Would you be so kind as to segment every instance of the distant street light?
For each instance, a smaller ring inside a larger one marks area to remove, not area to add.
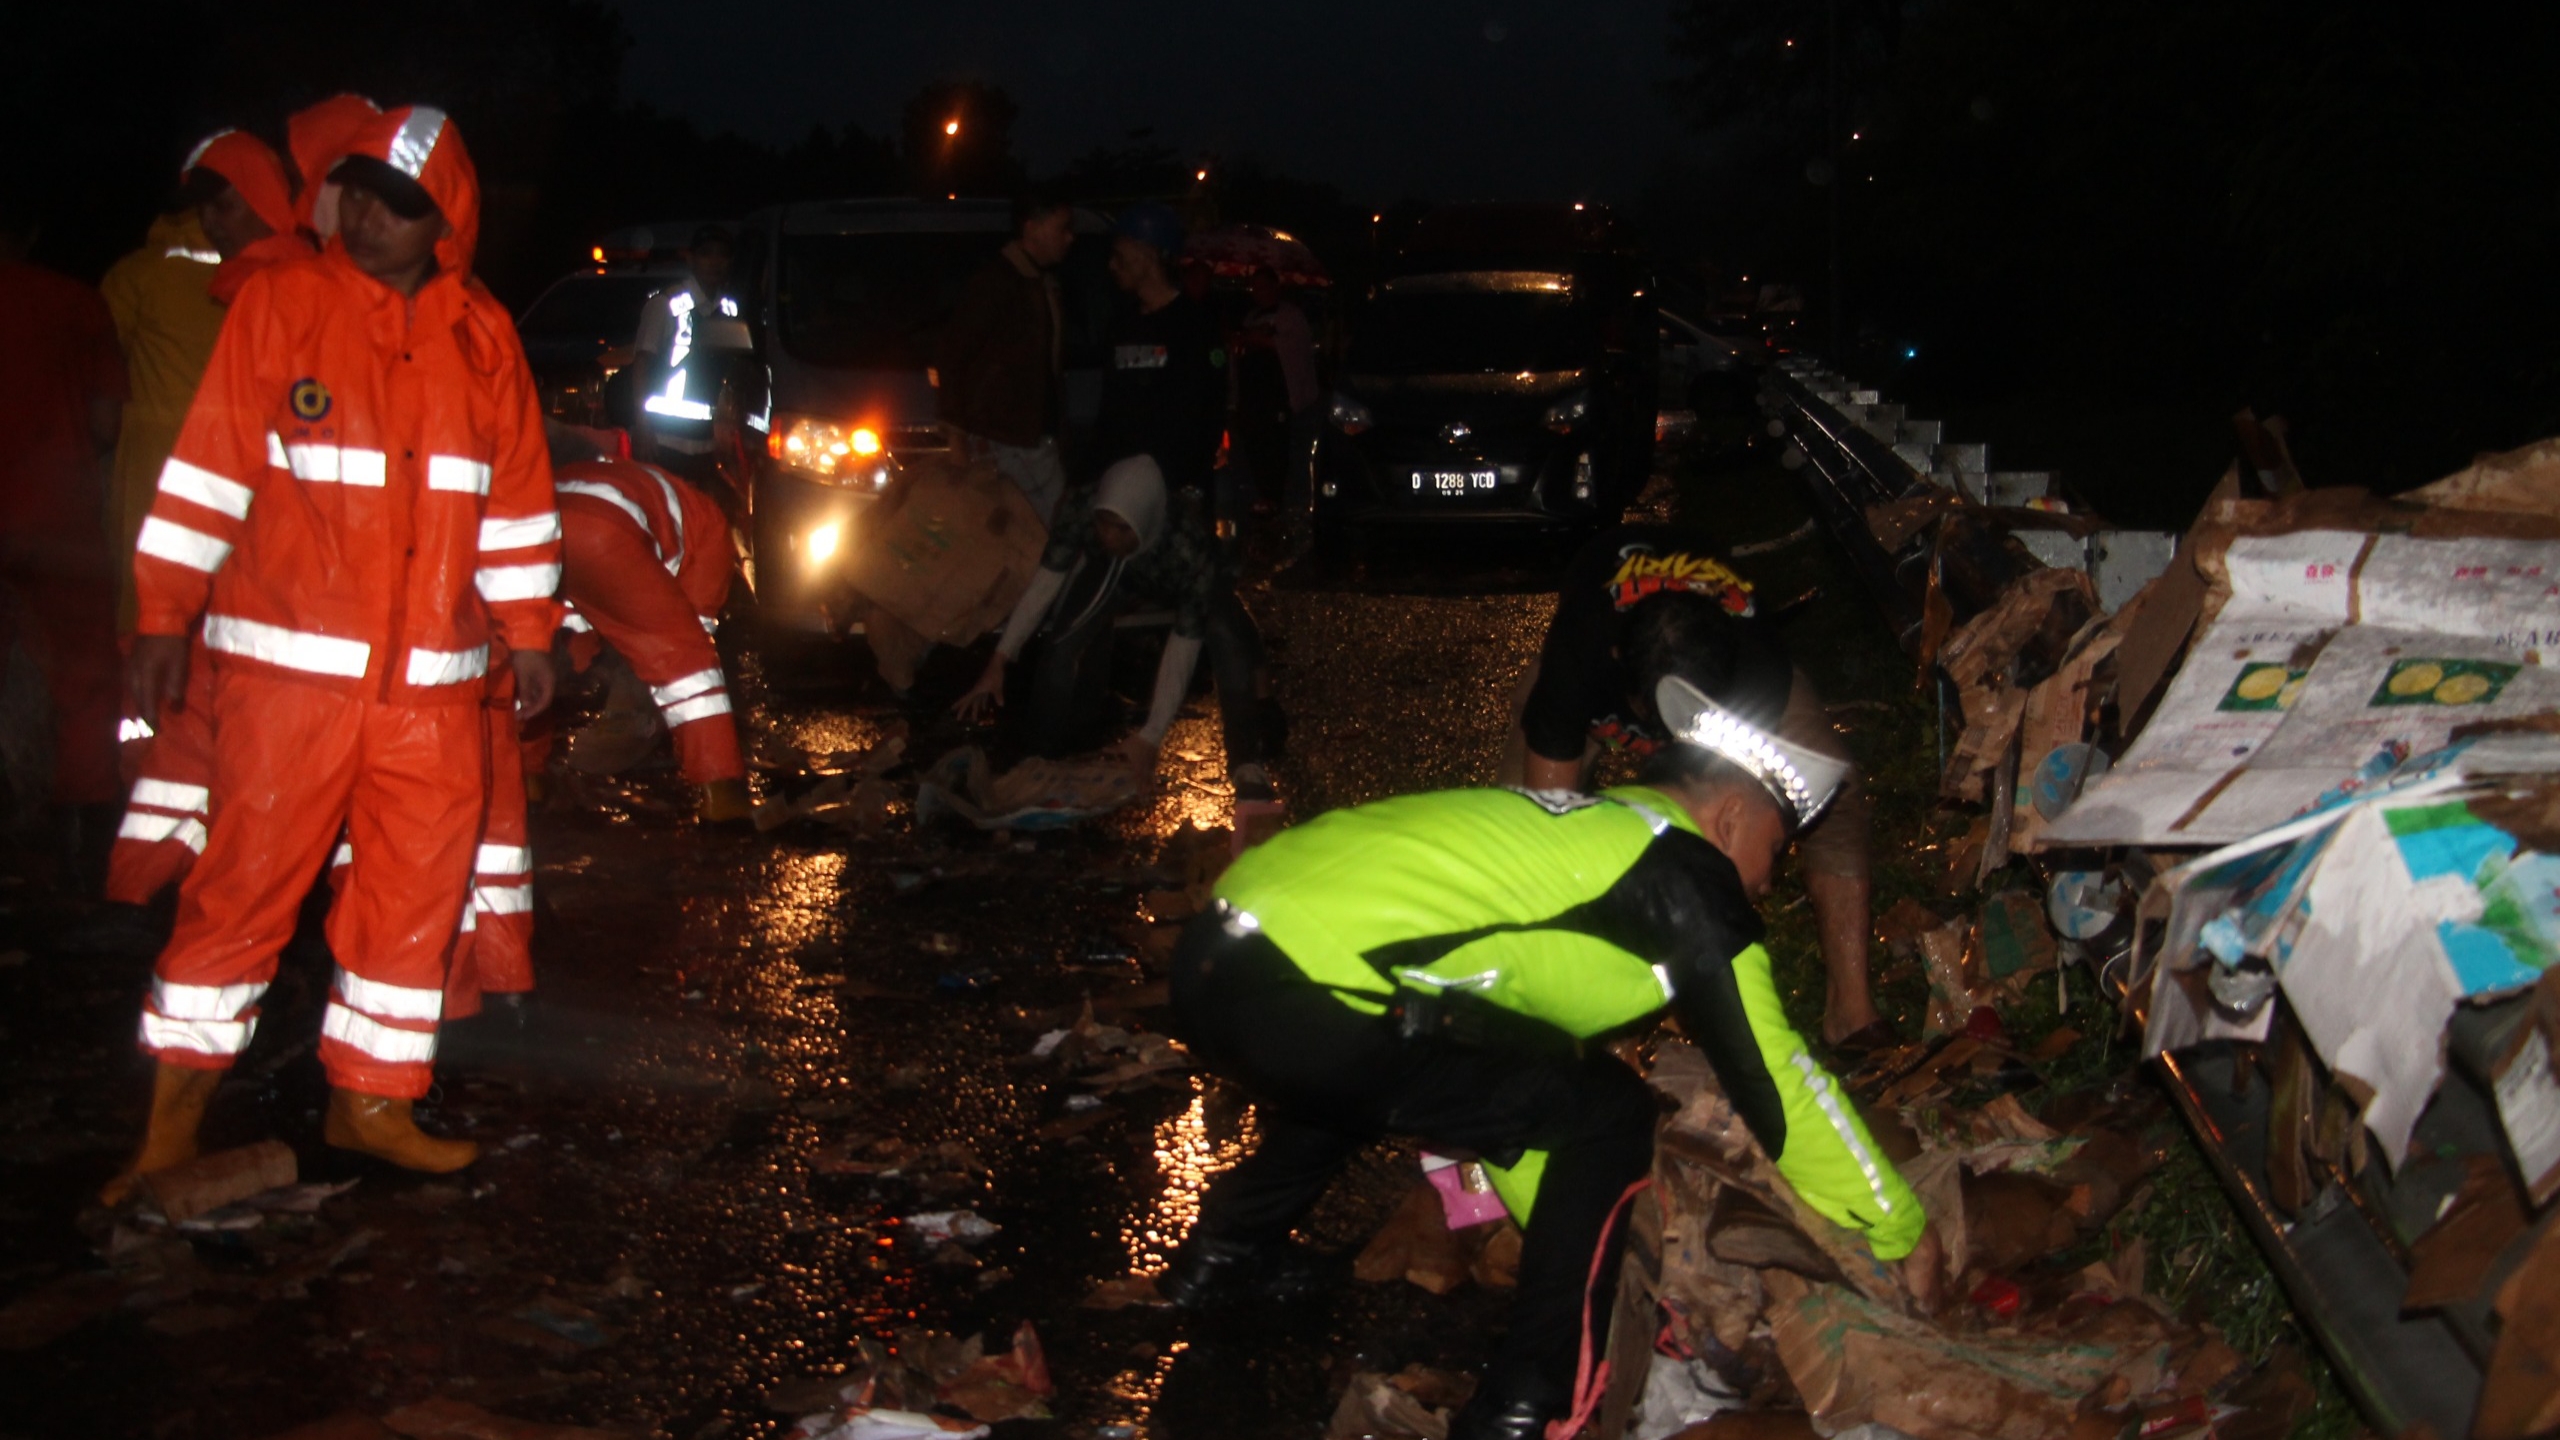
[[[945,122],[943,129],[946,136],[956,136],[961,128],[959,119],[954,118]]]

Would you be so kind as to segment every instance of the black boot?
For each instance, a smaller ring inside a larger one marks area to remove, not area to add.
[[[1194,1237],[1177,1248],[1158,1284],[1159,1292],[1179,1308],[1198,1311],[1245,1299],[1288,1302],[1324,1288],[1328,1278],[1326,1260],[1286,1241],[1262,1243]]]
[[[1453,1420],[1448,1440],[1543,1440],[1550,1422],[1564,1417],[1568,1411],[1563,1407],[1532,1400],[1516,1399],[1499,1406],[1482,1406],[1472,1402]]]
[[[1541,1380],[1513,1378],[1509,1383],[1488,1375],[1470,1401],[1452,1419],[1448,1440],[1543,1440],[1550,1422],[1568,1417],[1572,1408],[1569,1395]]]

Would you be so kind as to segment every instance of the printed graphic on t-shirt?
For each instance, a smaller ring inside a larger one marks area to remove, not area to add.
[[[1747,617],[1755,614],[1751,584],[1715,557],[1678,551],[1658,553],[1646,544],[1634,543],[1621,550],[1621,564],[1607,586],[1616,609],[1623,611],[1650,595],[1671,591],[1685,591],[1715,598],[1729,614]]]
[[[1639,723],[1611,714],[1593,723],[1590,733],[1604,751],[1627,754],[1638,759],[1648,758],[1661,749],[1665,743],[1661,737]]]
[[[1170,351],[1165,345],[1124,344],[1114,347],[1114,367],[1123,370],[1166,368]]]

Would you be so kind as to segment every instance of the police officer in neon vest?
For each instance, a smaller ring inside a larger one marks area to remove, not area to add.
[[[645,308],[634,344],[639,356],[639,429],[649,448],[648,458],[699,484],[714,485],[719,477],[713,472],[714,412],[733,357],[750,347],[740,305],[728,288],[735,243],[728,228],[707,224],[696,231],[686,252],[690,274],[686,283],[652,295]]]
[[[1783,648],[1762,628],[1740,620],[1653,683],[1658,713],[1673,738],[1634,785],[1594,795],[1485,789],[1413,795],[1333,812],[1248,851],[1217,884],[1217,904],[1185,930],[1171,982],[1178,1033],[1204,1062],[1254,1096],[1261,1139],[1254,1153],[1213,1184],[1161,1287],[1185,1308],[1299,1293],[1314,1284],[1315,1264],[1286,1238],[1344,1161],[1376,1136],[1395,1135],[1482,1156],[1526,1236],[1507,1338],[1452,1432],[1453,1440],[1524,1440],[1570,1412],[1595,1251],[1625,1232],[1608,1219],[1629,1185],[1648,1174],[1658,1106],[1641,1078],[1596,1043],[1671,1008],[1778,1169],[1817,1211],[1863,1234],[1880,1261],[1905,1261],[1915,1291],[1934,1298],[1938,1251],[1918,1201],[1784,1015],[1754,905],[1789,839],[1824,809],[1843,765],[1775,737],[1792,676]],[[1605,1326],[1619,1264],[1603,1254],[1589,1313]]]

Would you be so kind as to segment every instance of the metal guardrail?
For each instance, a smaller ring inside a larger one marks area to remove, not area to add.
[[[1875,508],[1942,494],[2004,517],[2005,536],[2037,563],[2089,572],[2102,610],[2112,611],[2168,566],[2180,537],[2170,532],[2121,529],[2094,518],[2061,515],[2054,471],[1991,471],[1988,445],[1945,440],[1943,422],[1910,416],[1905,409],[1806,358],[1796,357],[1765,373],[1760,398],[1771,436],[1793,441],[1784,454],[1906,651],[1918,652],[1923,604],[1933,567],[1959,621],[1992,600],[2021,567],[1981,534],[1968,536],[1958,571],[1949,572],[1921,532],[1890,554],[1875,537],[1866,517]]]

